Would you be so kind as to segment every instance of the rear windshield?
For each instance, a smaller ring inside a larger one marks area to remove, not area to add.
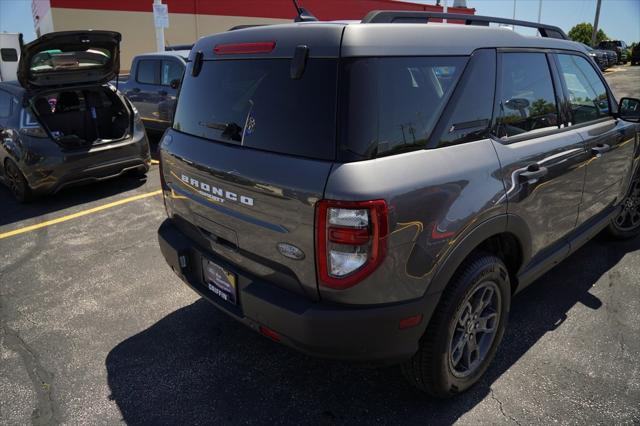
[[[39,74],[53,71],[103,68],[108,64],[111,58],[111,53],[108,49],[88,47],[86,50],[77,50],[65,51],[58,49],[47,50],[35,54],[31,60],[30,69],[33,74]]]
[[[425,148],[426,143],[467,61],[466,57],[389,57],[385,58],[371,58],[351,59],[345,60],[341,79],[340,148],[339,157],[340,161],[354,161],[375,158]]]
[[[337,59],[309,59],[304,74],[297,81],[290,77],[291,59],[261,59],[256,60],[229,60],[205,61],[199,74],[195,77],[191,75],[192,63],[187,68],[181,90],[174,120],[174,129],[207,139],[274,152],[326,160],[335,159],[337,70]]]

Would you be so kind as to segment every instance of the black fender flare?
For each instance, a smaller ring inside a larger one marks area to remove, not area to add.
[[[531,258],[531,236],[530,231],[525,221],[521,218],[515,215],[509,214],[501,214],[501,215],[493,217],[481,223],[468,232],[459,237],[460,239],[449,252],[437,268],[425,294],[427,296],[440,295],[452,278],[454,274],[466,258],[483,242],[489,238],[498,234],[509,233],[513,235],[520,245],[522,257],[522,262],[518,272],[522,270],[528,263]]]

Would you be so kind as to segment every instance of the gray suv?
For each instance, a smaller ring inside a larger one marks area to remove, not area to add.
[[[404,12],[371,12],[362,22],[300,23],[256,27],[203,37],[191,51],[172,128],[165,133],[160,145],[162,186],[168,219],[158,229],[161,252],[177,276],[228,315],[273,340],[311,355],[344,360],[399,364],[410,383],[435,396],[446,397],[463,391],[479,380],[493,358],[505,330],[512,297],[604,229],[619,239],[636,236],[640,231],[640,183],[638,179],[640,101],[626,98],[618,105],[601,74],[583,46],[567,40],[561,29],[519,21],[515,24],[537,27],[542,37],[528,37],[487,24],[506,20],[475,16]],[[468,25],[431,23],[445,17]]]

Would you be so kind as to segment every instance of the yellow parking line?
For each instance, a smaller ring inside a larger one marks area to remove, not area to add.
[[[106,204],[61,217],[33,225],[27,226],[3,233],[0,233],[0,239],[6,238],[39,229],[84,216],[131,202],[146,198],[161,194],[163,190],[159,190],[130,197]]]
[[[151,161],[150,159],[151,164],[159,164],[159,161],[157,160],[152,159]]]

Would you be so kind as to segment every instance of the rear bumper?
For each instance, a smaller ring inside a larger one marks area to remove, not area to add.
[[[314,302],[245,273],[200,247],[178,230],[169,218],[159,227],[158,236],[161,251],[167,262],[178,276],[190,287],[221,310],[256,331],[263,325],[281,335],[281,342],[306,354],[325,358],[382,363],[400,362],[411,357],[418,350],[418,343],[435,308],[439,298],[434,297],[389,305],[363,306],[343,305]],[[238,275],[238,306],[232,305],[213,294],[203,283],[201,260],[204,256]],[[399,329],[399,320],[417,315],[424,314],[421,324],[412,328]]]
[[[151,157],[148,140],[144,132],[137,132],[132,136],[123,140],[95,146],[86,150],[63,152],[53,157],[47,157],[40,164],[25,167],[26,171],[25,175],[34,193],[39,194],[54,193],[64,188],[113,178],[121,175],[131,170],[149,171]]]

